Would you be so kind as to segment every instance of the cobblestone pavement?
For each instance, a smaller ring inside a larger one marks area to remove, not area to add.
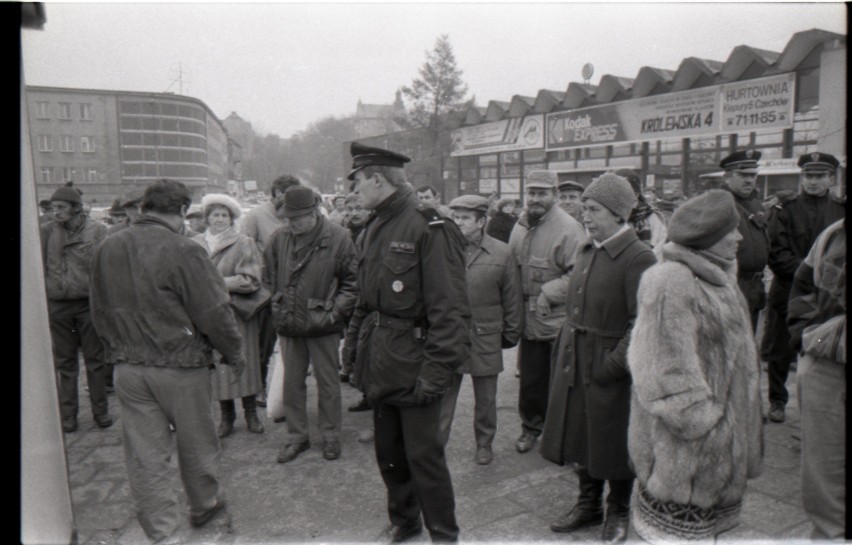
[[[373,542],[387,522],[384,488],[374,459],[373,444],[358,442],[359,433],[370,428],[371,412],[349,413],[344,409],[361,398],[359,393],[347,384],[341,384],[343,398],[342,457],[335,461],[324,461],[316,426],[316,386],[312,376],[309,380],[309,417],[312,423],[313,447],[288,464],[276,464],[276,456],[286,437],[286,423],[276,424],[262,415],[266,433],[258,435],[247,432],[239,403],[235,433],[222,441],[221,475],[229,503],[228,511],[200,529],[189,529],[185,499],[181,492],[184,526],[182,533],[187,543],[241,544]],[[520,455],[513,446],[521,430],[517,410],[518,379],[514,377],[516,350],[505,350],[506,369],[500,376],[498,403],[498,430],[494,445],[494,461],[486,467],[474,464],[472,389],[468,378],[463,385],[447,452],[454,484],[462,542],[538,542],[595,541],[601,528],[597,527],[568,535],[551,533],[548,524],[572,506],[577,493],[577,477],[566,467],[560,467],[543,460],[536,450]],[[134,515],[123,459],[120,407],[114,395],[110,395],[110,412],[117,423],[103,431],[92,422],[88,400],[81,383],[80,430],[65,437],[75,519],[80,544],[149,544]],[[799,468],[800,446],[799,417],[795,394],[795,372],[788,381],[791,396],[786,423],[765,425],[766,458],[764,475],[749,482],[741,525],[719,537],[719,541],[806,542],[811,529],[801,504]],[[766,377],[763,373],[763,397],[766,410]],[[425,533],[417,542],[429,542]]]

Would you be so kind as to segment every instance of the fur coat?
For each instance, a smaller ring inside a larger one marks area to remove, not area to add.
[[[634,387],[632,396],[628,438],[629,454],[641,487],[656,500],[713,509],[739,504],[746,490],[746,480],[762,472],[763,442],[759,383],[760,371],[751,324],[744,297],[737,287],[736,262],[725,266],[701,253],[668,241],[660,251],[664,261],[647,270],[640,283],[638,294],[638,315],[632,332],[627,356]]]

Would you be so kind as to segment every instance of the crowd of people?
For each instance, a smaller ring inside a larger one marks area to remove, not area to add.
[[[173,433],[192,526],[203,526],[227,506],[217,469],[221,440],[234,434],[238,398],[249,433],[265,433],[257,408],[282,395],[287,435],[276,462],[289,463],[311,447],[306,376],[316,375],[319,439],[325,461],[341,457],[341,382],[359,389],[363,398],[348,410],[371,410],[376,463],[386,487],[389,523],[378,539],[401,543],[427,530],[433,541],[458,541],[454,491],[445,453],[464,376],[469,374],[474,401],[472,458],[480,465],[493,463],[499,376],[504,369],[503,350],[517,346],[519,434],[514,447],[522,455],[537,446],[543,459],[573,468],[579,483],[579,496],[550,527],[559,534],[601,524],[601,540],[610,544],[634,537],[652,543],[709,540],[738,524],[747,482],[762,473],[765,422],[784,422],[789,366],[798,359],[798,392],[802,417],[802,499],[818,539],[845,536],[845,199],[833,195],[839,161],[829,153],[813,152],[799,158],[801,192],[765,205],[755,188],[761,153],[740,149],[721,160],[725,185],[685,200],[668,216],[655,206],[634,170],[607,172],[585,186],[539,169],[526,175],[524,202],[465,194],[444,205],[433,186],[412,187],[405,178],[405,155],[353,142],[350,192],[324,211],[319,193],[288,174],[271,182],[270,200],[246,213],[232,196],[208,193],[194,210],[186,185],[163,178],[116,200],[111,211],[117,220],[110,228],[86,216],[81,192],[71,184],[59,188],[45,205],[41,232],[49,315],[63,431],[78,430],[78,349],[82,350],[94,423],[103,429],[112,425],[107,394],[115,392],[120,405],[128,479],[142,528],[155,544],[178,543],[178,500],[169,463]],[[768,364],[769,410],[765,419],[760,393],[761,360]],[[270,362],[278,342],[284,384],[273,383]],[[760,348],[755,334],[762,309],[768,318]],[[767,298],[765,284],[767,268],[773,275]]]

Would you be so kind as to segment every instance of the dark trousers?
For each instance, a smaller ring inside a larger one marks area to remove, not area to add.
[[[104,415],[108,413],[108,405],[105,384],[106,369],[103,359],[103,346],[95,331],[90,318],[88,298],[79,300],[48,301],[50,331],[53,348],[54,363],[58,378],[58,391],[62,418],[76,417],[79,409],[78,394],[79,363],[78,358],[78,347],[82,348],[93,415]]]
[[[548,400],[550,380],[550,362],[552,347],[552,341],[544,341],[528,340],[522,338],[519,344],[518,359],[518,366],[520,373],[519,404],[519,413],[521,418],[523,431],[531,434],[537,437],[541,434],[546,415]]]
[[[260,361],[261,379],[265,390],[268,370],[268,362],[274,351],[275,342],[277,341],[277,335],[272,317],[271,305],[267,305],[258,312],[259,335],[258,336],[260,348],[259,353]]]
[[[612,480],[606,481],[591,477],[584,466],[578,466],[576,470],[579,480],[580,493],[576,504],[591,511],[596,511],[602,508],[602,500],[605,481],[609,484],[609,493],[606,499],[606,512],[608,517],[612,515],[626,517],[629,513],[629,508],[634,479]]]
[[[789,346],[790,336],[786,323],[787,317],[787,303],[791,286],[778,282],[777,277],[773,281],[770,291],[767,312],[767,320],[761,350],[762,359],[768,363],[768,395],[770,403],[787,404],[789,397],[786,384],[791,364],[796,358],[796,352]]]
[[[459,532],[455,516],[455,503],[451,477],[446,461],[444,447],[439,431],[439,421],[442,403],[438,400],[425,407],[400,407],[382,404],[374,408],[374,426],[376,459],[388,493],[388,510],[390,521],[395,525],[401,526],[419,519],[422,513],[425,524],[433,541],[457,541]]]

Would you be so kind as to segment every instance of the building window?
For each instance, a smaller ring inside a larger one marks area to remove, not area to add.
[[[63,167],[62,169],[63,181],[67,182],[69,181],[73,181],[75,177],[76,173],[76,169],[72,167]]]
[[[98,174],[97,169],[88,169],[88,182],[97,182],[98,180]]]
[[[91,153],[95,152],[94,139],[93,137],[85,136],[80,137],[80,152]]]
[[[52,183],[54,178],[54,171],[53,167],[41,167],[41,179],[42,183]]]
[[[40,152],[49,152],[53,151],[52,144],[52,139],[50,135],[38,135],[38,148]]]
[[[66,120],[71,120],[71,103],[65,103],[59,102],[59,119]]]
[[[82,103],[78,106],[80,106],[80,120],[92,120],[91,113],[91,104],[86,103]]]
[[[60,137],[60,152],[74,152],[74,140],[72,136],[68,135],[64,135]]]
[[[50,103],[45,101],[39,101],[35,103],[37,107],[36,117],[39,119],[50,119]]]

